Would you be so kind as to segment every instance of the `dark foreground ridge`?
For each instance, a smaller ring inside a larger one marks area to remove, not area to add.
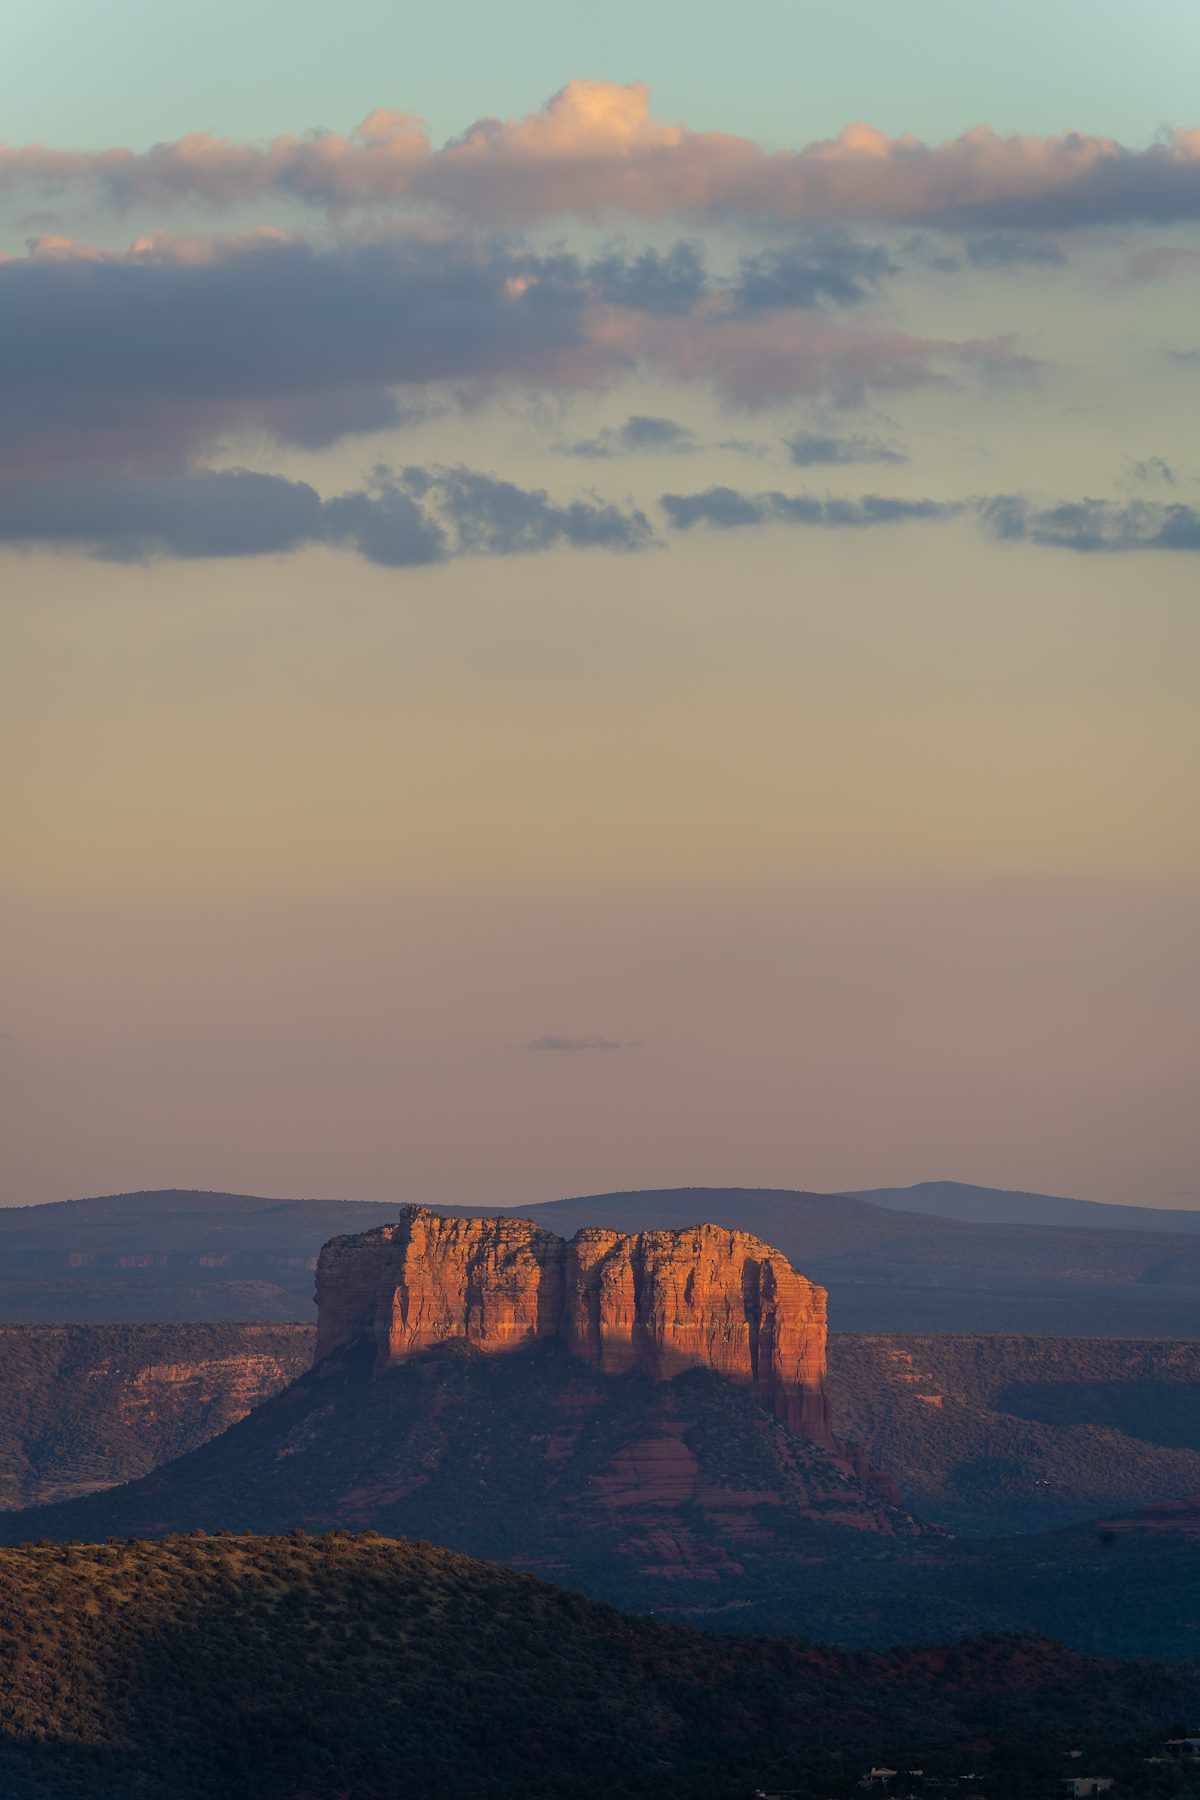
[[[315,1541],[297,1532],[283,1538],[191,1538],[0,1551],[0,1790],[8,1800],[161,1800],[392,1799],[400,1792],[427,1800],[684,1796],[686,1800],[742,1800],[759,1787],[847,1797],[868,1761],[953,1767],[965,1756],[1051,1792],[1065,1744],[1086,1746],[1092,1762],[1141,1770],[1140,1755],[1200,1707],[1200,1674],[1190,1669],[1096,1663],[1038,1638],[988,1638],[949,1648],[844,1655],[803,1641],[717,1638],[620,1614],[532,1579],[422,1544],[336,1534]]]

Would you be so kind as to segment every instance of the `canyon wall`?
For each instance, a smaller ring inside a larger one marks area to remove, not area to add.
[[[289,1324],[110,1324],[0,1326],[0,1510],[64,1501],[92,1490],[139,1478],[161,1463],[187,1453],[222,1432],[304,1372],[312,1360],[314,1328]]]
[[[574,1355],[611,1374],[636,1370],[664,1380],[690,1367],[707,1367],[745,1386],[789,1428],[827,1447],[864,1481],[889,1489],[858,1452],[835,1437],[824,1387],[827,1330],[825,1290],[794,1271],[782,1253],[747,1233],[707,1224],[680,1230],[624,1234],[587,1226],[567,1241],[527,1220],[508,1218],[445,1218],[425,1208],[408,1207],[392,1225],[330,1241],[322,1251],[317,1270],[318,1358],[362,1335],[374,1340],[376,1371],[449,1339],[464,1339],[486,1352],[503,1352],[549,1337],[562,1338]]]

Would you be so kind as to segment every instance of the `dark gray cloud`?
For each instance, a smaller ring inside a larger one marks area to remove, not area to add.
[[[528,491],[484,473],[438,466],[431,469],[410,468],[397,475],[378,467],[367,486],[323,501],[310,484],[247,470],[176,472],[162,476],[13,484],[0,488],[0,542],[23,548],[52,547],[117,561],[282,554],[316,543],[345,548],[384,568],[414,567],[462,556],[528,553],[559,547],[639,550],[657,541],[646,515],[589,497],[559,504],[542,491]]]
[[[527,1044],[526,1048],[533,1051],[570,1052],[595,1051],[620,1051],[624,1049],[639,1047],[634,1043],[625,1043],[602,1036],[563,1036],[550,1034],[534,1039]]]
[[[614,358],[589,344],[584,317],[591,298],[585,270],[570,257],[539,257],[510,249],[407,240],[325,249],[291,241],[255,240],[205,247],[196,256],[179,247],[121,257],[44,254],[0,263],[0,379],[7,401],[0,419],[0,462],[103,460],[132,457],[160,467],[162,457],[249,432],[308,445],[411,421],[431,384],[508,380],[557,386],[591,382],[614,366]]]
[[[692,495],[664,494],[659,501],[673,526],[683,530],[701,523],[723,529],[780,522],[822,526],[855,528],[916,520],[941,520],[963,511],[961,503],[926,500],[910,500],[869,495],[854,499],[793,495],[772,491],[749,495],[727,487],[718,486]]]
[[[1045,507],[1021,495],[984,496],[961,501],[914,500],[874,495],[851,498],[788,495],[775,491],[747,494],[724,486],[688,495],[664,494],[659,501],[672,526],[683,531],[698,525],[729,529],[780,523],[851,529],[913,521],[942,522],[973,516],[996,542],[1025,542],[1090,554],[1148,551],[1200,551],[1200,510],[1181,504],[1166,505],[1135,501],[1120,503],[1088,499]]]
[[[700,522],[723,529],[764,523],[764,513],[757,499],[726,486],[713,486],[706,490],[688,495],[668,494],[661,496],[660,503],[675,529],[687,529]]]
[[[354,549],[367,560],[384,567],[407,567],[445,560],[452,550],[448,533],[410,494],[401,490],[392,479],[389,471],[380,470],[371,490],[360,490],[330,499],[322,508],[323,541]]]
[[[869,463],[897,464],[907,460],[903,453],[872,438],[861,436],[842,436],[813,432],[799,432],[785,440],[792,463],[799,467]]]
[[[736,305],[744,313],[783,308],[851,307],[870,296],[886,276],[896,272],[890,256],[882,246],[860,244],[848,239],[833,238],[767,250],[742,258],[731,286]]]
[[[612,251],[594,260],[589,269],[590,282],[599,299],[655,315],[672,315],[690,312],[705,294],[708,282],[702,251],[692,243],[680,242],[664,253],[650,247],[631,259],[621,252]]]
[[[698,448],[694,433],[669,418],[633,414],[620,427],[604,427],[594,437],[558,446],[558,453],[591,458],[604,458],[629,454],[660,453],[689,453]]]
[[[1021,496],[996,496],[978,503],[979,514],[992,536],[1001,541],[1024,541],[1092,554],[1153,550],[1200,551],[1200,511],[1183,504],[1163,505],[1140,502],[1116,503],[1089,499],[1050,507],[1038,506]]]
[[[29,548],[36,545],[72,549],[107,560],[135,562],[162,557],[184,558],[264,555],[290,551],[324,538],[323,511],[319,495],[309,484],[244,469],[93,480],[18,482],[0,485],[0,542]]]
[[[645,514],[635,509],[627,511],[593,497],[557,504],[542,490],[525,490],[510,482],[470,470],[442,468],[431,478],[426,470],[405,470],[401,480],[421,497],[432,491],[441,514],[456,533],[457,554],[517,554],[565,545],[576,548],[598,547],[626,551],[648,547],[656,536]]]

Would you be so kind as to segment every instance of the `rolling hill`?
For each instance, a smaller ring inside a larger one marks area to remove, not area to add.
[[[392,1800],[399,1793],[435,1800],[646,1800],[666,1792],[686,1800],[740,1800],[762,1788],[849,1800],[862,1769],[879,1760],[957,1775],[964,1764],[1022,1794],[1053,1791],[1065,1742],[1083,1747],[1092,1767],[1132,1776],[1132,1793],[1157,1793],[1140,1758],[1200,1705],[1200,1675],[1190,1669],[1095,1662],[1033,1637],[986,1639],[955,1647],[847,1655],[802,1641],[718,1638],[625,1615],[515,1573],[422,1544],[336,1534],[313,1540],[300,1533],[271,1538],[228,1536],[0,1552],[0,1789],[8,1800],[265,1800]]]

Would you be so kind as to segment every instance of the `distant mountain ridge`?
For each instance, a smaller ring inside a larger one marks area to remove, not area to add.
[[[762,1237],[830,1291],[833,1329],[887,1330],[924,1328],[923,1307],[936,1311],[939,1330],[1022,1329],[1107,1335],[1191,1335],[1200,1294],[1200,1233],[973,1222],[896,1209],[850,1196],[787,1190],[687,1187],[572,1197],[532,1207],[437,1206],[442,1216],[525,1216],[568,1236],[587,1225],[628,1232],[711,1223]],[[311,1320],[313,1275],[320,1246],[331,1237],[387,1224],[396,1218],[397,1204],[313,1199],[289,1200],[173,1189],[0,1210],[0,1320],[27,1322],[110,1320]]]
[[[1200,1233],[1200,1205],[1193,1209],[1177,1208],[1170,1209],[1106,1203],[1035,1192],[1000,1189],[953,1181],[924,1181],[905,1187],[888,1187],[863,1190],[844,1190],[849,1196],[887,1209],[920,1213],[974,1223],[1022,1224],[1137,1231]]]

